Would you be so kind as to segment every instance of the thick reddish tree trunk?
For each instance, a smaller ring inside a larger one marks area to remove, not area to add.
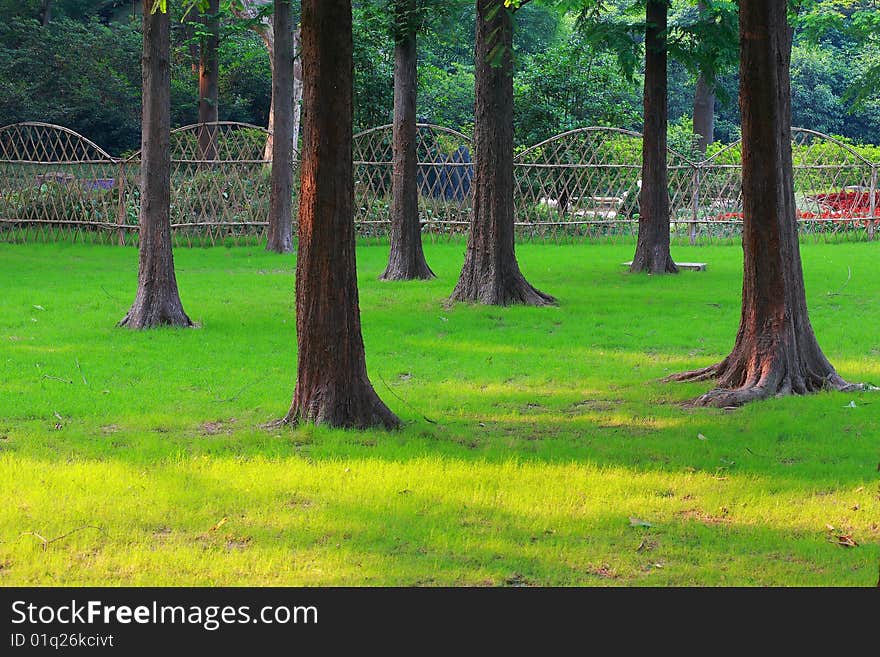
[[[275,0],[273,21],[274,31],[273,74],[272,85],[275,102],[274,115],[269,223],[266,250],[280,253],[292,252],[293,124],[294,47],[291,0]]]
[[[142,135],[140,185],[141,194],[138,287],[134,304],[118,325],[134,329],[142,329],[163,325],[192,326],[192,322],[184,311],[179,296],[173,261],[170,227],[170,51],[168,14],[159,12],[150,14],[154,0],[144,0]]]
[[[209,0],[203,23],[207,34],[201,43],[199,66],[199,110],[198,121],[200,125],[198,136],[199,158],[203,160],[213,160],[217,159],[216,130],[216,125],[204,125],[218,122],[218,101],[219,97],[218,86],[219,73],[218,68],[219,16],[219,0]]]
[[[475,155],[474,206],[464,264],[457,284],[451,296],[451,300],[496,305],[524,304],[541,306],[555,303],[555,298],[538,290],[528,283],[521,272],[515,254],[514,237],[513,110],[512,42],[513,38],[512,11],[504,7],[504,0],[477,0],[475,63]]]
[[[296,282],[298,369],[294,399],[285,422],[302,421],[349,428],[383,427],[396,428],[400,422],[378,397],[367,376],[359,313],[355,255],[353,163],[352,158],[353,78],[351,0],[304,0],[302,4],[302,39],[304,63],[304,125]]]
[[[666,0],[648,0],[646,12],[645,68],[643,109],[644,113],[642,182],[637,245],[630,272],[677,273],[678,269],[670,256],[670,209],[667,170],[667,126],[668,118],[667,49],[666,38],[668,5]]]
[[[434,275],[426,262],[423,250],[418,205],[417,168],[417,119],[416,112],[417,90],[417,43],[415,26],[416,0],[395,0],[395,49],[392,196],[389,263],[380,278],[386,280],[434,279]]]
[[[821,351],[808,318],[796,222],[791,143],[791,108],[790,79],[791,33],[787,22],[787,0],[754,0],[740,4],[740,57],[742,130],[744,226],[743,231],[744,275],[741,321],[733,350],[720,364],[671,378],[688,381],[717,378],[718,387],[694,401],[695,405],[729,407],[776,395],[803,394],[824,389],[848,390],[863,387],[849,384],[838,375]]]

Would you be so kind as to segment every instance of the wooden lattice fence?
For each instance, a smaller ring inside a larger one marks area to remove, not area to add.
[[[62,126],[30,122],[0,128],[0,240],[15,242],[65,240],[137,244],[139,203],[139,152],[127,158],[115,158],[86,138]],[[591,127],[566,132],[519,152],[515,159],[516,232],[520,240],[628,240],[637,233],[641,168],[641,134],[620,129]],[[268,222],[271,161],[263,159],[268,130],[247,124],[220,122],[180,127],[171,133],[172,181],[171,225],[176,244],[197,245],[254,243],[264,239]],[[863,158],[853,148],[829,136],[794,127],[792,146],[800,233],[815,238],[873,239],[880,221],[879,165]],[[674,241],[698,243],[737,239],[742,227],[741,142],[722,148],[700,163],[671,149],[668,154],[671,233]],[[474,168],[472,139],[458,131],[420,123],[417,134],[419,210],[424,233],[434,239],[457,239],[466,233],[471,218]],[[392,126],[385,125],[354,135],[355,223],[360,236],[384,239],[388,232],[392,177]]]

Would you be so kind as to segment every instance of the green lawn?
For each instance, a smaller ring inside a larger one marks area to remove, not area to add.
[[[522,245],[517,251],[528,279],[560,300],[558,309],[445,306],[463,258],[463,244],[426,246],[427,257],[439,280],[427,283],[379,283],[388,247],[364,246],[358,252],[363,322],[369,372],[379,394],[406,423],[400,432],[348,432],[314,428],[264,429],[288,410],[295,374],[293,260],[250,248],[176,251],[178,278],[185,307],[202,328],[135,333],[114,327],[135,295],[137,251],[100,245],[0,245],[0,585],[515,585],[876,585],[880,560],[880,393],[827,394],[767,401],[733,412],[681,407],[709,386],[661,383],[666,374],[711,363],[728,353],[738,324],[742,250],[728,246],[674,249],[677,260],[708,262],[708,272],[662,277],[629,276],[619,264],[632,256],[632,245]],[[826,353],[846,379],[880,383],[880,281],[876,276],[879,244],[805,244],[803,251],[813,325]]]

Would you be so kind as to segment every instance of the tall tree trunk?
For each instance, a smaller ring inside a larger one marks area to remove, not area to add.
[[[701,73],[697,80],[694,99],[693,120],[693,130],[695,137],[696,147],[699,153],[705,158],[708,145],[714,141],[715,106],[715,94],[714,89],[706,80]]]
[[[708,83],[702,72],[697,79],[694,99],[693,118],[693,132],[697,150],[705,160],[708,145],[714,141],[715,103],[715,95],[714,86]],[[701,16],[707,10],[704,0],[699,0],[697,4]]]
[[[199,114],[198,119],[200,126],[198,134],[199,159],[206,160],[215,160],[217,156],[217,127],[213,125],[204,125],[218,122],[218,102],[219,98],[218,81],[219,4],[221,0],[209,0],[206,14],[204,18],[204,24],[207,34],[202,41],[200,52],[199,81]]]
[[[790,82],[791,32],[787,22],[787,0],[754,0],[740,4],[740,101],[742,128],[744,225],[743,230],[744,276],[741,321],[733,350],[720,364],[671,378],[687,381],[717,378],[718,387],[695,400],[695,405],[729,407],[777,395],[803,394],[824,389],[846,390],[864,387],[849,384],[838,375],[820,349],[809,321],[797,232],[791,145],[791,105]]]
[[[293,128],[293,66],[294,60],[291,0],[274,0],[274,37],[273,96],[276,100],[272,157],[270,204],[267,250],[279,253],[292,252],[292,214],[293,152],[292,134]]]
[[[138,287],[134,304],[118,325],[134,329],[142,329],[163,325],[192,326],[179,298],[173,260],[170,226],[170,47],[168,13],[150,14],[154,0],[143,0],[144,11],[143,56],[143,105],[140,186],[141,194]]]
[[[296,282],[298,361],[297,381],[292,405],[284,421],[302,421],[349,428],[383,427],[396,429],[400,421],[377,396],[367,376],[359,310],[355,254],[352,136],[353,105],[352,14],[350,0],[302,0],[302,36],[305,80],[304,95],[304,128]]]
[[[504,7],[504,0],[477,0],[475,63],[475,154],[474,205],[464,265],[451,299],[493,305],[525,304],[541,306],[556,303],[554,298],[536,289],[526,281],[516,260],[514,242],[513,103],[512,48],[512,11]]]
[[[417,118],[416,114],[417,92],[417,45],[415,25],[416,0],[395,0],[395,44],[392,197],[389,263],[380,278],[386,280],[430,279],[435,277],[425,260],[422,243],[418,204],[417,171],[418,167],[417,148]]]
[[[666,38],[668,5],[666,0],[648,0],[646,12],[645,69],[643,110],[644,114],[642,179],[638,235],[636,250],[630,271],[658,274],[679,272],[670,254],[670,207],[668,191],[667,156],[668,93],[667,74],[667,49]]]
[[[40,7],[40,21],[42,26],[48,26],[52,20],[52,16],[53,0],[42,0]]]
[[[299,55],[300,31],[298,27],[294,33],[294,50],[296,54],[294,65],[293,105],[294,109],[293,150],[298,152],[298,142],[301,120],[301,107],[303,88],[302,59]],[[260,21],[252,24],[252,28],[263,40],[269,54],[270,66],[274,78],[274,34],[271,18],[263,17]],[[260,6],[271,4],[274,0],[241,0],[241,6],[233,5],[232,10],[236,16],[246,19],[254,19],[260,15]],[[263,157],[267,160],[271,159],[274,129],[275,99],[273,88],[268,121],[269,134],[267,139]]]

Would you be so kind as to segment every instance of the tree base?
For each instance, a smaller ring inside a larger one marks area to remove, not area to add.
[[[164,304],[160,303],[150,304],[141,304],[136,301],[125,317],[118,322],[117,326],[137,330],[141,330],[166,326],[171,327],[191,328],[195,326],[179,304]]]
[[[530,284],[521,274],[517,274],[504,280],[492,280],[479,283],[472,280],[466,282],[460,279],[449,300],[453,302],[461,302],[503,306],[515,305],[544,306],[557,305],[557,300],[552,296],[542,292]]]
[[[265,251],[281,254],[288,254],[293,252],[292,240],[278,240],[270,239],[267,243]]]
[[[669,376],[662,380],[669,382],[696,382],[717,379],[720,386],[684,404],[689,407],[737,408],[750,402],[795,394],[802,395],[823,391],[841,391],[846,392],[868,390],[874,387],[864,384],[853,384],[845,381],[831,368],[820,374],[816,372],[799,372],[793,375],[789,372],[783,371],[778,362],[765,369],[765,374],[759,375],[756,371],[761,367],[743,367],[732,365],[729,357],[721,362],[708,367]]]
[[[652,258],[647,257],[636,254],[629,270],[632,273],[667,274],[675,274],[679,273],[679,269],[673,260],[670,255],[662,255]]]
[[[402,422],[380,399],[370,384],[366,383],[364,387],[355,394],[343,394],[338,390],[331,390],[329,385],[305,395],[297,388],[291,408],[281,422],[285,424],[294,424],[305,423],[345,429],[358,429],[381,428],[392,430],[400,428]]]
[[[430,280],[437,277],[425,262],[420,264],[407,267],[403,267],[399,265],[393,265],[389,264],[384,272],[379,276],[379,280],[388,281],[425,280]]]

